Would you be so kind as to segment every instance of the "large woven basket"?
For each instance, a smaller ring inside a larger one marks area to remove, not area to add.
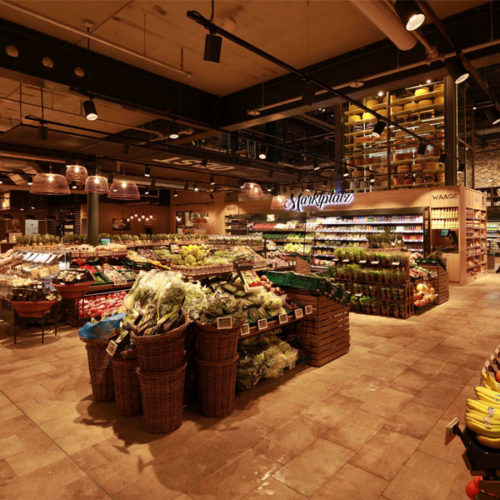
[[[62,298],[66,300],[82,298],[89,289],[93,282],[91,281],[67,285],[63,284],[50,283],[55,288]]]
[[[99,402],[112,401],[114,398],[114,389],[111,357],[106,353],[106,349],[109,342],[108,340],[85,340],[86,345],[88,361],[93,397],[94,401]]]
[[[237,352],[238,341],[240,337],[240,325],[230,330],[217,330],[214,326],[206,325],[196,323],[196,356],[201,360],[217,362],[224,361],[230,361],[236,356]]]
[[[184,324],[175,329],[168,332],[156,335],[140,336],[131,333],[131,337],[137,347],[139,367],[146,372],[162,372],[175,369],[180,367],[185,363],[184,346],[184,333],[190,321],[187,319]]]
[[[142,411],[139,383],[137,372],[137,359],[129,359],[113,358],[112,363],[115,397],[115,402],[118,413],[124,416],[130,416],[139,415]]]
[[[145,427],[146,431],[153,433],[163,433],[170,432],[181,426],[182,422],[183,396],[186,363],[184,365],[177,369],[164,372],[144,372],[141,368],[137,368],[140,386]]]
[[[53,305],[59,301],[57,300],[53,300],[49,301],[11,301],[10,303],[16,312],[19,317],[34,317],[38,318],[46,315],[50,310]]]
[[[213,362],[197,359],[198,383],[198,392],[201,404],[201,409],[204,416],[217,418],[220,417],[225,417],[231,414],[234,408],[234,403],[236,387],[236,375],[238,356],[236,355],[232,360],[221,362]]]

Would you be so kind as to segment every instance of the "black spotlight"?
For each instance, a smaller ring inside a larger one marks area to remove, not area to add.
[[[467,71],[458,57],[454,57],[445,63],[445,67],[450,76],[452,77],[457,85],[462,83],[466,81],[470,75],[468,71]]]
[[[343,177],[349,177],[349,173],[348,170],[345,170],[343,174]]]
[[[372,135],[378,138],[380,137],[385,128],[386,124],[384,121],[380,120],[378,120],[373,130]]]
[[[97,120],[98,116],[94,102],[90,99],[83,102],[83,106],[85,114],[87,120],[92,121]]]
[[[369,178],[369,182],[372,184],[375,183],[375,178],[373,174],[370,174]]]
[[[213,175],[211,176],[210,177],[210,185],[213,185],[211,186],[215,185],[215,179]]]
[[[122,150],[124,155],[128,155],[130,151],[130,142],[126,141],[123,143]]]
[[[319,164],[317,160],[314,160],[313,163],[313,170],[316,171],[320,170],[321,166],[320,168]]]
[[[446,161],[446,153],[442,151],[440,152],[439,161],[441,163],[445,163]]]
[[[150,167],[146,167],[144,171],[144,176],[149,178],[150,176],[151,178],[151,171]]]
[[[199,191],[199,188],[196,183],[195,185],[194,183],[193,187],[194,191],[197,191],[195,192]]]
[[[303,94],[301,103],[307,105],[311,105],[314,103],[315,97],[316,88],[315,85],[309,82],[305,82]]]
[[[408,31],[413,31],[417,29],[424,23],[425,19],[425,15],[422,13],[417,4],[414,0],[397,0],[394,7],[398,15],[401,19],[405,26]]]
[[[174,190],[173,195],[174,197],[178,197],[178,193],[177,190]]]
[[[417,150],[417,154],[422,156],[423,155],[425,154],[427,148],[427,144],[426,144],[422,141],[421,140]]]
[[[27,183],[30,187],[32,184],[33,177],[31,176],[28,177],[28,183]]]
[[[464,172],[465,170],[465,164],[464,162],[460,162],[458,168],[457,167],[458,172]]]
[[[77,188],[78,187],[76,182],[74,181],[72,181],[70,187],[71,185],[71,189],[76,190]]]
[[[38,133],[40,140],[44,141],[47,140],[48,136],[48,128],[42,123],[38,129]]]
[[[239,180],[239,185],[240,189],[242,189],[245,183],[246,182],[242,179]]]
[[[207,158],[203,158],[201,162],[201,166],[204,167],[206,167],[208,163],[208,159]]]
[[[205,41],[204,60],[209,62],[218,63],[220,62],[221,47],[222,41],[222,37],[211,33],[210,33],[205,36]]]

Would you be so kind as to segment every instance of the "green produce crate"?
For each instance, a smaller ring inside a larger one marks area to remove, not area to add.
[[[289,285],[290,277],[292,273],[284,272],[280,272],[266,271],[264,274],[274,285],[279,286],[287,286]]]

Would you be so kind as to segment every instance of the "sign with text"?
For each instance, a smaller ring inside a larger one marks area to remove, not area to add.
[[[315,208],[319,210],[322,210],[329,207],[340,206],[344,206],[352,204],[354,200],[354,193],[336,193],[332,191],[331,193],[314,192],[314,194],[306,194],[302,192],[297,195],[291,193],[289,199],[288,197],[285,203],[285,210],[302,212],[308,208]]]

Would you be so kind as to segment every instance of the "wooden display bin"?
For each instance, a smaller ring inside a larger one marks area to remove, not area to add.
[[[421,266],[430,271],[437,273],[437,277],[430,280],[433,287],[438,295],[437,303],[438,305],[448,301],[449,299],[449,279],[448,272],[438,265],[437,266],[425,264]]]
[[[297,333],[299,341],[309,356],[308,363],[317,367],[321,366],[347,353],[350,345],[349,328],[349,307],[322,295],[316,295],[311,292],[302,292],[295,289],[286,289],[289,297],[304,306],[311,305],[313,309],[312,314],[305,316],[303,321],[297,324]]]

